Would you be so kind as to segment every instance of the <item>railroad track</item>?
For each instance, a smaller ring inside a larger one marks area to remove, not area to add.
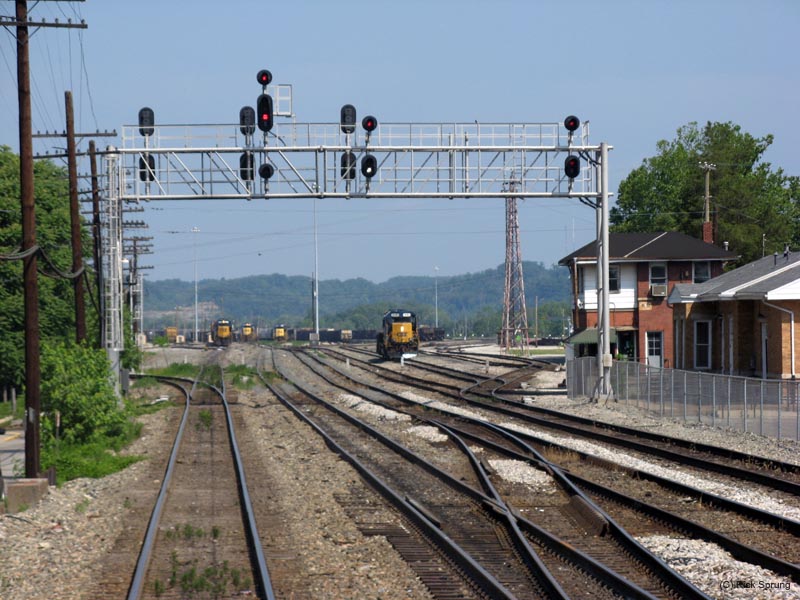
[[[534,523],[506,504],[484,471],[482,464],[465,444],[459,440],[461,451],[469,458],[475,473],[469,478],[465,477],[463,464],[457,468],[450,485],[460,488],[460,481],[471,481],[478,476],[482,505],[511,520],[515,529],[525,528],[525,544],[530,544],[536,560],[542,561],[540,569],[550,573],[558,572],[558,587],[571,597],[587,597],[587,590],[592,590],[591,597],[635,597],[642,598],[665,597],[707,597],[666,567],[650,553],[640,546],[608,517],[598,517],[599,512],[583,494],[561,474],[564,491],[553,511],[545,515],[544,522],[557,517],[567,541],[547,531],[541,523]],[[423,499],[424,513],[442,529],[459,533],[465,529],[458,516],[453,514],[452,494],[441,491],[438,484],[426,479],[423,489],[414,488],[413,495]],[[606,563],[612,563],[629,578],[622,577],[589,554],[575,550],[576,539],[592,539],[595,546],[603,546],[602,550],[594,548],[595,553],[601,555]],[[402,477],[396,474],[399,467],[395,461],[386,476],[401,489],[422,478],[412,473]],[[333,382],[334,377],[321,374],[322,366],[312,364],[309,357],[296,357],[331,384],[348,391],[346,384]],[[614,535],[604,539],[595,532],[596,523],[587,530],[585,524],[587,517],[589,521],[602,521],[605,528],[614,528]],[[304,394],[314,397],[316,403],[324,404],[329,412],[356,422],[353,416],[344,417],[341,410],[324,402],[317,394],[304,390]],[[367,452],[362,446],[358,452],[359,461],[367,461],[379,453],[377,446]],[[309,415],[316,422],[322,411],[298,407],[298,414]],[[356,433],[338,432],[337,440],[352,440]],[[381,436],[371,427],[360,422],[360,432],[369,429],[373,437]],[[447,476],[426,460],[427,470],[435,469],[441,479]],[[485,555],[481,548],[470,548],[470,554]],[[527,593],[540,598],[541,590],[535,589]],[[325,419],[324,431],[336,427]],[[397,451],[396,442],[382,442]],[[442,506],[441,498],[449,498],[450,505]],[[558,469],[551,464],[542,462],[548,470]],[[423,459],[414,455],[414,463],[421,463]],[[448,430],[448,435],[458,440],[458,436]],[[497,568],[490,565],[486,568],[490,572]],[[441,454],[444,450],[437,448],[434,452]],[[470,494],[474,496],[476,488],[471,488]],[[552,597],[551,592],[542,597]],[[446,428],[441,422],[438,427]]]
[[[178,378],[156,378],[184,389],[184,406],[172,450],[162,475],[162,484],[155,501],[146,531],[139,541],[141,548],[135,568],[105,579],[99,597],[138,599],[143,598],[184,597],[207,593],[215,597],[249,594],[262,599],[272,600],[274,596],[256,525],[236,439],[230,407],[226,398],[221,368],[214,385]]]
[[[559,458],[582,488],[588,490],[598,499],[606,499],[606,506],[619,512],[619,506],[637,507],[637,513],[647,512],[649,519],[657,519],[670,525],[674,531],[714,541],[744,560],[758,564],[799,581],[797,568],[792,564],[798,562],[798,524],[789,519],[708,493],[652,474],[649,470],[626,469],[608,460],[600,460],[591,454],[578,452],[564,445],[537,438],[535,433],[517,433],[540,451]],[[403,396],[394,396],[398,402],[387,404],[390,408],[410,403]],[[402,380],[395,371],[381,371],[381,375],[397,381]],[[606,482],[616,480],[614,484],[620,491],[611,490]],[[366,367],[369,372],[375,372],[375,365],[369,363]],[[641,514],[630,518],[632,523],[641,518]],[[345,370],[343,374],[353,376],[352,370]],[[432,390],[440,391],[436,386]]]

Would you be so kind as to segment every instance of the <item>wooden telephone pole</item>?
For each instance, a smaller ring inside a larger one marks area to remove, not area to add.
[[[85,24],[34,22],[28,21],[27,0],[16,0],[15,21],[3,21],[4,26],[16,26],[18,100],[19,104],[20,188],[22,223],[23,282],[24,294],[25,382],[25,473],[27,478],[35,478],[40,476],[40,361],[37,259],[33,156],[29,47],[29,26],[46,27],[86,28]]]

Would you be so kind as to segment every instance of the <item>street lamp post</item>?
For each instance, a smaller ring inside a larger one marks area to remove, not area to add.
[[[194,343],[198,342],[199,333],[198,320],[198,287],[197,262],[196,235],[193,235],[194,263],[194,308],[195,316],[194,339]],[[198,234],[201,230],[197,227],[193,227],[191,231],[194,234]]]
[[[438,328],[438,276],[439,266],[434,266],[435,274],[435,327]]]

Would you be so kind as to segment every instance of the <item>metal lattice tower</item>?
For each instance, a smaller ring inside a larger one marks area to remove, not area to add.
[[[103,286],[102,297],[105,322],[103,343],[113,368],[118,372],[120,352],[124,349],[123,316],[123,278],[122,203],[121,199],[118,157],[112,153],[105,156],[106,164],[106,195],[104,199],[104,210],[101,216],[101,224],[103,228],[102,243]]]
[[[527,350],[529,344],[528,335],[528,325],[524,286],[522,258],[519,235],[519,225],[517,207],[517,198],[513,194],[515,190],[515,181],[508,184],[509,195],[506,199],[506,249],[503,317],[500,341],[500,345],[507,350],[514,346],[521,347],[523,351]]]

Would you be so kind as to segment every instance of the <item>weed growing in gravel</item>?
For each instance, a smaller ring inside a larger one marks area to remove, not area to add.
[[[180,575],[180,588],[183,593],[194,595],[206,592],[210,593],[212,598],[219,598],[225,596],[229,585],[233,586],[237,592],[243,587],[249,588],[251,583],[249,578],[242,579],[242,573],[237,569],[230,569],[228,562],[224,562],[222,566],[209,566],[200,571],[197,566],[198,562],[194,561],[191,566]]]
[[[154,593],[156,597],[161,597],[166,590],[165,588],[165,584],[159,579],[157,579],[154,583]]]
[[[82,514],[86,512],[91,501],[87,498],[82,499],[77,505],[76,503],[75,509],[78,514]]]
[[[235,388],[247,390],[251,389],[255,386],[257,378],[257,371],[251,367],[246,365],[233,365],[226,368],[226,375],[231,381],[231,383]]]
[[[177,526],[166,531],[165,536],[167,540],[180,539],[187,540],[203,538],[206,535],[203,529],[187,523],[182,526]]]
[[[213,418],[213,415],[210,410],[204,410],[199,411],[198,417],[198,421],[196,427],[198,431],[202,429],[210,430]]]

